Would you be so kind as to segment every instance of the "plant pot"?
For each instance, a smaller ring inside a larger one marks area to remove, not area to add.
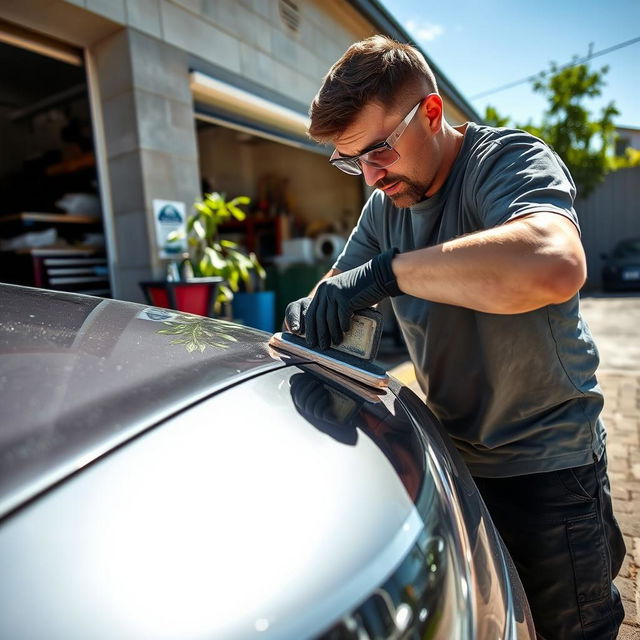
[[[203,316],[212,316],[212,307],[219,285],[224,282],[223,278],[216,277],[196,278],[187,281],[174,282],[170,281],[146,281],[140,283],[149,304],[160,307],[173,309]]]
[[[261,292],[245,293],[241,292],[235,293],[232,303],[233,317],[236,322],[265,331],[269,333],[273,333],[275,329],[275,291],[259,291]]]

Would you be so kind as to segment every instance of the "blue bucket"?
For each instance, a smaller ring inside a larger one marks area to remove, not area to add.
[[[271,333],[275,330],[275,291],[261,291],[252,293],[235,293],[232,303],[233,316],[233,320],[246,326],[253,327]]]

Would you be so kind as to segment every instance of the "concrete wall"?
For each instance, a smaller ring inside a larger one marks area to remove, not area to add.
[[[587,257],[588,275],[587,290],[601,289],[601,271],[603,264],[601,253],[610,253],[615,244],[622,239],[632,237],[640,237],[640,166],[617,171],[607,175],[604,182],[586,199],[579,199],[575,204],[582,230],[582,239]]]
[[[313,98],[324,74],[335,60],[353,41],[372,34],[374,29],[345,1],[299,0],[299,30],[295,33],[282,21],[277,0],[68,0],[72,4],[151,36],[246,79],[305,105]]]
[[[122,29],[90,49],[95,65],[101,111],[104,122],[105,141],[111,196],[113,247],[110,255],[115,279],[114,288],[119,298],[142,301],[142,294],[138,284],[141,280],[163,276],[163,266],[157,256],[152,206],[153,198],[186,202],[188,209],[200,193],[195,125],[187,72],[186,54],[170,45],[132,29]]]
[[[281,17],[278,0],[68,0],[74,4],[111,20],[159,39],[200,59],[211,63],[270,92],[275,92],[296,103],[305,111],[329,68],[353,42],[377,33],[374,27],[344,0],[296,0],[299,10],[299,29],[295,32],[287,26]],[[468,118],[444,95],[445,113],[449,123],[460,124]]]

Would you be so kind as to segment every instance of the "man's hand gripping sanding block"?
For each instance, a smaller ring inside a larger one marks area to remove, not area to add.
[[[299,357],[310,360],[348,377],[368,385],[379,388],[388,386],[389,378],[387,372],[373,363],[378,351],[383,325],[383,315],[374,309],[363,309],[352,316],[350,330],[344,334],[344,340],[338,345],[332,344],[328,349],[312,348],[307,345],[304,336],[286,332],[275,333],[271,338],[269,344],[273,347]]]

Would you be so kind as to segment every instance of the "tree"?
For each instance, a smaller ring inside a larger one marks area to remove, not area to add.
[[[549,71],[543,72],[531,82],[533,90],[544,95],[548,104],[539,125],[530,123],[514,125],[544,139],[565,162],[576,182],[579,197],[586,197],[604,178],[609,171],[630,164],[622,158],[616,158],[610,153],[615,139],[614,117],[619,114],[613,102],[604,107],[598,117],[594,118],[584,105],[587,100],[601,95],[608,66],[595,71],[590,70],[588,64],[577,64],[574,59],[574,65],[559,67],[553,62]],[[486,122],[495,126],[505,126],[511,119],[500,116],[494,107],[487,106],[485,117]]]

